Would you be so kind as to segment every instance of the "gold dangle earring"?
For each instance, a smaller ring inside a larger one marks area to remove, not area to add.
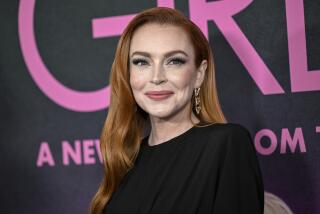
[[[195,88],[194,90],[195,96],[195,109],[197,114],[199,114],[201,110],[200,101],[199,90],[200,92],[200,86],[199,88]]]

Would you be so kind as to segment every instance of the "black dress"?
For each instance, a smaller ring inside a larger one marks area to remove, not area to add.
[[[264,206],[264,190],[262,176],[250,133],[244,126],[234,123],[217,123],[204,127],[193,127],[180,135],[160,144],[152,146],[148,145],[148,136],[144,138],[134,167],[126,174],[117,190],[112,196],[104,211],[105,214],[230,214],[262,214]]]

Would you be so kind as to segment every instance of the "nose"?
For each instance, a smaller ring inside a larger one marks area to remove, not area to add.
[[[167,81],[164,70],[161,64],[159,65],[155,65],[152,72],[152,76],[150,82],[155,84],[157,85]]]

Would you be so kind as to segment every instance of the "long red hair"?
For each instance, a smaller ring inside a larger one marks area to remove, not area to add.
[[[167,24],[182,27],[188,35],[194,48],[195,54],[195,64],[198,68],[203,59],[206,59],[208,63],[205,78],[200,88],[201,110],[200,114],[196,114],[201,123],[225,123],[226,121],[219,103],[215,80],[215,72],[212,52],[208,41],[200,29],[179,11],[174,9],[163,7],[157,7],[145,10],[135,16],[127,26],[119,40],[116,51],[110,74],[111,96],[110,104],[107,117],[103,127],[100,139],[100,144],[101,152],[103,157],[104,173],[103,179],[96,193],[91,202],[89,214],[101,214],[113,194],[118,187],[123,176],[134,166],[134,162],[139,152],[141,140],[147,126],[148,118],[148,114],[137,105],[133,96],[129,80],[129,51],[131,39],[136,29],[141,26],[148,23]],[[194,104],[194,94],[191,100],[190,119],[192,111],[195,113]]]

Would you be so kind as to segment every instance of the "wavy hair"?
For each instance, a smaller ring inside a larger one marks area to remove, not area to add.
[[[178,26],[185,30],[191,41],[195,52],[195,64],[198,68],[203,59],[207,60],[207,67],[204,80],[200,88],[201,110],[200,114],[195,113],[194,104],[194,93],[191,98],[190,121],[191,119],[191,113],[194,112],[201,123],[225,123],[226,121],[219,103],[215,80],[215,72],[212,52],[208,41],[200,29],[182,13],[175,9],[164,7],[155,7],[143,11],[135,16],[126,27],[118,42],[115,55],[110,74],[111,95],[110,104],[107,117],[103,126],[100,138],[100,146],[103,159],[104,175],[99,187],[91,202],[89,214],[101,214],[113,194],[117,189],[121,180],[124,176],[134,165],[135,160],[139,152],[141,141],[148,124],[148,114],[137,105],[133,95],[129,80],[129,51],[131,39],[136,29],[148,23],[152,23]]]

